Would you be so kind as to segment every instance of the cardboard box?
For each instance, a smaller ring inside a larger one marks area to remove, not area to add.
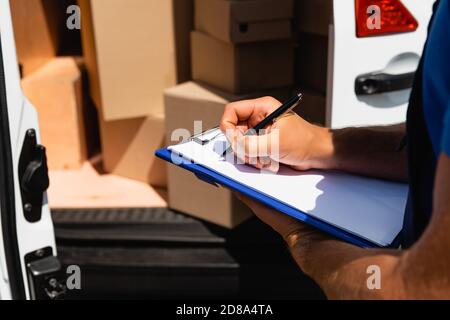
[[[293,84],[294,70],[293,47],[291,41],[282,41],[258,42],[246,44],[234,45],[216,39],[200,32],[193,31],[191,34],[192,46],[192,67],[193,79],[229,92],[235,94],[241,94],[275,88],[287,87]]]
[[[199,180],[195,175],[173,165],[168,166],[168,182],[169,204],[171,208],[228,228],[233,228],[251,216],[251,211],[237,199],[233,195],[231,191],[213,186]],[[187,129],[190,133],[194,134],[194,121],[202,120],[204,130],[214,127],[219,124],[225,105],[230,102],[243,99],[247,97],[234,96],[220,91],[191,82],[165,90],[166,128],[167,144],[177,143],[170,138],[175,129]]]
[[[155,150],[163,146],[165,142],[164,118],[160,117],[147,117],[114,121],[105,121],[100,115],[100,127],[103,161],[104,170],[109,173],[147,183],[153,186],[162,187],[166,187],[166,163],[154,156]]]
[[[295,2],[295,20],[294,24],[297,32],[304,32],[324,36],[329,36],[329,25],[333,23],[333,0],[299,0]]]
[[[306,33],[301,33],[298,37],[299,45],[296,49],[295,59],[296,59],[295,67],[296,73],[296,84],[301,85],[299,86],[310,88],[319,92],[325,94],[327,89],[328,71],[328,43],[329,39],[327,37]]]
[[[39,116],[40,129],[43,143],[47,149],[48,165],[50,169],[79,169],[87,157],[87,151],[84,120],[84,114],[82,90],[82,79],[80,70],[74,58],[65,58],[55,58],[33,73],[23,79],[22,84],[25,95],[36,108]]]
[[[181,168],[171,165],[168,170],[169,196],[169,208],[185,213],[208,222],[216,224],[226,228],[234,228],[252,216],[253,214],[249,208],[234,196],[232,192],[223,188],[216,187],[200,180],[193,174]]]
[[[148,116],[161,117],[163,113],[163,90],[177,83],[177,74],[175,48],[174,23],[173,17],[174,13],[173,1],[124,0],[80,0],[83,17],[82,22],[82,35],[84,55],[90,78],[91,93],[96,105],[100,107],[105,121],[120,120]]]
[[[239,1],[217,0],[195,0],[195,26],[196,30],[201,31],[225,42],[232,43],[240,43],[261,41],[287,39],[291,37],[293,10],[293,0],[253,0]]]
[[[10,3],[17,53],[23,76],[27,76],[42,66],[60,53],[69,54],[79,54],[77,47],[80,43],[78,30],[69,30],[66,26],[66,20],[68,16],[66,13],[67,8],[72,4],[76,4],[76,0],[13,0]]]

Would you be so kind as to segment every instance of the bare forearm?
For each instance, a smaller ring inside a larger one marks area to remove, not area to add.
[[[434,201],[434,208],[430,224],[421,238],[413,247],[405,251],[362,249],[337,240],[332,239],[318,232],[302,232],[292,233],[286,238],[292,253],[299,266],[321,286],[329,298],[362,299],[372,299],[376,298],[391,299],[450,299],[450,258],[448,254],[450,250],[450,201],[448,195],[450,191],[450,156],[440,156],[436,178]],[[370,289],[367,285],[367,280],[371,275],[367,273],[370,266],[374,266],[379,268],[381,280],[380,289]]]
[[[297,263],[301,266],[302,270],[318,283],[330,299],[398,299],[405,298],[405,293],[402,281],[398,276],[397,268],[400,255],[400,251],[390,250],[371,250],[363,249],[332,239],[325,238],[321,240],[309,241],[298,241],[291,249],[292,254]],[[373,287],[371,279],[373,268],[377,268],[380,272],[380,287]]]
[[[406,251],[378,249],[363,249],[329,238],[309,240],[303,237],[291,246],[291,253],[299,266],[308,275],[322,288],[329,299],[450,299],[450,282],[448,250],[447,242],[441,241],[449,236],[438,234],[439,230],[446,231],[433,226],[415,247]],[[379,277],[379,287],[374,286],[374,276]]]
[[[327,169],[335,169],[363,175],[392,180],[401,181],[406,181],[407,177],[407,165],[406,148],[398,150],[405,135],[405,126],[402,124],[384,127],[349,128],[334,130],[328,130],[328,140],[332,145],[332,155],[323,162],[322,166]]]

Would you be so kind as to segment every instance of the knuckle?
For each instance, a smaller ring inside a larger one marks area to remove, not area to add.
[[[226,105],[224,109],[225,112],[229,112],[229,111],[234,109],[234,103],[230,103]]]
[[[277,103],[278,103],[278,100],[271,96],[266,96],[261,99],[266,103],[272,104]]]

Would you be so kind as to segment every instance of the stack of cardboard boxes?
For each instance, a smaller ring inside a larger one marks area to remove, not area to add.
[[[216,126],[220,121],[225,106],[233,101],[269,95],[284,100],[300,88],[305,95],[299,113],[312,122],[324,123],[325,114],[325,95],[327,83],[327,62],[328,26],[331,22],[331,0],[298,1],[290,0],[182,0],[160,1],[138,0],[11,0],[19,60],[23,76],[23,87],[26,95],[37,108],[43,141],[47,148],[50,170],[78,169],[101,148],[103,170],[112,175],[131,179],[156,187],[168,187],[168,201],[172,208],[226,227],[234,227],[252,214],[228,190],[215,188],[199,180],[191,174],[154,157],[154,151],[164,145],[179,142],[172,134],[177,129],[187,129],[194,135],[194,121],[202,121],[202,130]],[[67,7],[76,4],[81,6],[81,31],[66,29]],[[113,194],[131,192],[125,189]]]
[[[156,1],[138,0],[13,0],[11,6],[18,56],[23,78],[22,83],[25,95],[38,110],[42,141],[47,148],[48,161],[52,177],[56,171],[85,171],[87,161],[100,152],[103,162],[99,172],[108,173],[159,187],[166,188],[166,164],[154,157],[154,150],[165,144],[163,90],[176,84],[190,79],[190,47],[189,34],[193,24],[193,4],[191,0]],[[76,5],[82,10],[74,10],[81,22],[81,30],[67,28],[67,24]],[[80,205],[85,205],[89,198],[83,196]],[[96,194],[92,194],[90,199],[98,199],[101,190]],[[127,194],[127,189],[116,193]],[[55,188],[53,182],[50,194]],[[56,198],[56,203],[63,203]],[[135,203],[128,203],[131,208]]]
[[[234,94],[243,94],[268,89],[288,87],[292,85],[294,80],[294,55],[291,34],[291,27],[293,12],[293,0],[245,0],[239,1],[217,0],[195,0],[195,24],[196,30],[191,33],[192,49],[192,75],[194,80],[205,83]]]
[[[271,95],[283,100],[289,95],[294,81],[294,50],[292,36],[293,0],[195,0],[194,4],[195,30],[191,31],[192,82],[182,84],[165,91],[166,136],[168,144],[177,143],[171,139],[173,131],[180,128],[188,129],[194,135],[194,121],[202,121],[202,129],[206,130],[219,124],[225,106],[230,102],[260,96]],[[250,216],[250,211],[239,202],[229,190],[218,189],[198,180],[195,176],[174,166],[169,166],[168,174],[169,205],[173,208],[226,227],[234,227]]]

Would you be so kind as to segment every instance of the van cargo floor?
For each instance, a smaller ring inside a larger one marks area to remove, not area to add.
[[[186,216],[174,212],[165,208],[146,209],[136,208],[131,209],[104,209],[82,210],[54,210],[52,215],[54,223],[56,227],[55,232],[56,238],[60,240],[89,241],[134,242],[144,242],[174,244],[215,244],[224,243],[225,239],[213,235],[202,223]]]
[[[114,298],[134,299],[157,298],[242,298],[277,299],[300,299],[323,298],[323,294],[313,282],[299,271],[282,242],[269,228],[256,219],[251,219],[233,230],[227,230],[164,208],[135,208],[131,209],[104,209],[52,210],[59,257],[64,266],[79,265],[82,273],[82,290],[70,292],[69,298],[79,299]]]

